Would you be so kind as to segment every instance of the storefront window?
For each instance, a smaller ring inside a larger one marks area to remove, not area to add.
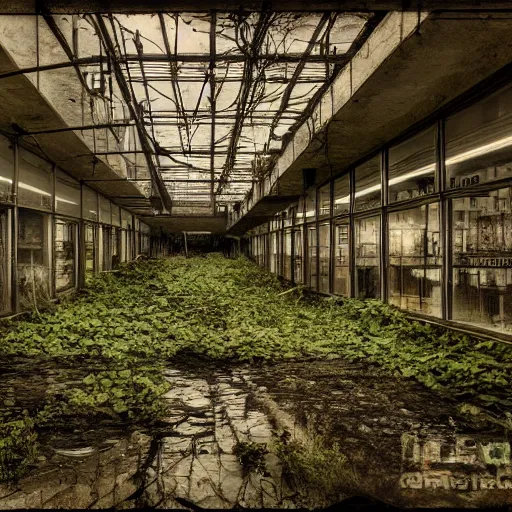
[[[331,207],[331,200],[330,183],[319,189],[319,215],[324,217],[326,216],[330,216],[331,212],[330,213]]]
[[[81,210],[80,203],[80,183],[63,172],[57,169],[56,172],[56,184],[55,211],[60,214],[69,216],[79,218]]]
[[[380,298],[380,216],[373,217],[355,220],[355,270],[356,274],[355,279],[355,296],[359,298]]]
[[[433,126],[397,145],[390,148],[389,153],[389,175],[388,190],[390,203],[405,200],[432,193],[437,190],[435,175],[436,171],[436,165],[435,126]]]
[[[512,177],[512,85],[492,95],[447,119],[446,124],[446,161],[447,189],[460,188],[489,182],[503,178]]]
[[[34,309],[34,305],[43,306],[47,305],[51,297],[49,285],[50,281],[49,268],[49,233],[48,216],[28,210],[20,209],[19,214],[18,261],[17,269],[18,275],[18,294],[19,306],[21,310],[27,310]]]
[[[334,287],[334,294],[345,296],[350,296],[350,259],[349,236],[349,225],[347,220],[342,222],[337,222],[335,228],[335,240]]]
[[[112,203],[111,207],[112,223],[113,226],[121,226],[121,223],[120,210],[119,206]]]
[[[270,233],[270,272],[277,273],[278,269],[278,262],[277,264],[278,256],[278,237],[277,233],[273,232],[274,233]]]
[[[339,178],[334,181],[334,215],[343,214],[349,213],[350,207],[350,176],[348,173],[343,176]]]
[[[512,267],[512,187],[452,200],[453,301],[453,319],[510,333],[512,329]]]
[[[93,190],[87,187],[83,187],[82,195],[83,201],[83,218],[86,219],[96,221],[98,220],[98,194]]]
[[[313,289],[317,290],[317,251],[316,226],[309,225],[311,226],[307,226],[307,235],[308,255],[308,259],[307,270],[308,276],[307,285]]]
[[[320,224],[319,229],[319,291],[325,293],[330,293],[330,222]]]
[[[284,232],[284,259],[283,263],[284,269],[284,278],[290,280],[292,279],[292,270],[291,261],[292,255],[291,251],[292,247],[292,231],[289,229]]]
[[[11,259],[10,217],[8,209],[0,209],[0,313],[3,314],[10,312],[12,308],[11,307],[10,281],[11,275],[10,271]]]
[[[96,226],[91,224],[85,224],[85,241],[86,263],[86,273],[94,273],[96,270],[96,261],[97,235]]]
[[[20,147],[19,154],[19,172],[18,195],[18,205],[51,211],[52,207],[52,165]]]
[[[109,200],[103,196],[99,195],[99,221],[106,224],[111,224],[112,222],[111,208],[111,204]]]
[[[77,225],[78,224],[60,219],[55,219],[55,285],[56,291],[61,291],[75,286],[76,282],[76,262],[75,241]]]
[[[314,220],[316,217],[316,189],[313,188],[308,190],[306,197],[305,208],[306,208],[305,215],[307,222]]]
[[[439,203],[420,206],[416,208],[389,214],[389,302],[394,305],[407,310],[419,312],[432,316],[441,317],[441,276],[442,254],[439,217]]]
[[[109,226],[104,226],[100,229],[102,229],[102,270],[112,270],[112,253],[111,249],[112,241],[112,228]]]
[[[113,226],[111,233],[112,237],[111,245],[112,259],[111,269],[116,269],[120,262],[120,252],[121,248],[120,229]]]
[[[4,137],[0,136],[0,201],[7,202],[12,201],[12,187],[14,172],[14,152],[11,141]]]
[[[304,222],[305,207],[306,201],[304,197],[301,197],[299,200],[296,216],[296,221],[295,219],[296,224],[303,224]]]
[[[302,234],[303,232],[302,227],[298,229],[294,230],[293,237],[294,235],[294,281],[297,283],[303,283],[304,281],[303,253],[303,238]]]
[[[355,169],[355,211],[357,212],[366,210],[381,206],[381,155],[379,154],[369,160]]]

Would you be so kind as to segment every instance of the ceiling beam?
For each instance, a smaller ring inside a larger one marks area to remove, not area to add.
[[[403,10],[415,11],[419,9],[426,10],[455,10],[459,11],[480,9],[485,11],[510,9],[510,0],[317,0],[313,3],[309,0],[250,0],[242,2],[238,0],[175,0],[171,3],[167,0],[147,0],[143,2],[138,0],[18,0],[14,2],[1,2],[0,12],[8,14],[37,14],[43,12],[49,12],[58,14],[101,13],[125,13],[184,12],[208,12],[212,10],[225,11],[261,11],[263,4],[269,5],[272,10],[279,12],[315,12],[327,10],[342,11],[358,11],[356,12]]]
[[[166,210],[172,212],[172,201],[168,191],[152,158],[153,151],[148,140],[148,136],[144,127],[143,122],[139,116],[140,112],[136,106],[136,100],[132,96],[131,92],[117,57],[118,53],[103,19],[102,15],[96,15],[95,19],[97,28],[105,50],[110,59],[112,68],[124,100],[135,123],[142,148],[145,152],[146,159],[149,171],[158,194]]]

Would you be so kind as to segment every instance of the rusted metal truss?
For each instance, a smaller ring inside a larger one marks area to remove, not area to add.
[[[86,96],[102,101],[108,114],[101,122],[17,134],[34,137],[66,131],[108,130],[116,142],[115,147],[94,147],[94,154],[100,157],[121,156],[135,169],[143,169],[138,178],[121,178],[148,184],[169,213],[175,205],[194,203],[215,213],[216,206],[238,201],[261,179],[267,174],[295,132],[309,117],[325,90],[366,39],[385,13],[324,11],[313,12],[280,12],[269,3],[261,3],[257,9],[225,11],[213,9],[195,13],[163,12],[133,15],[105,12],[72,15],[73,30],[71,38],[63,28],[63,16],[44,9],[39,11],[67,58],[66,62],[53,62],[6,72],[0,75],[0,80],[22,74],[39,73],[68,67],[75,72]],[[80,46],[80,30],[86,31],[89,40],[97,40],[96,48]],[[138,198],[123,198],[133,200],[133,207],[138,209]]]

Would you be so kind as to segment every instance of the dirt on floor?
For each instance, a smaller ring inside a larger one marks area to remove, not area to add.
[[[303,501],[313,477],[289,474],[290,468],[280,456],[279,446],[284,446],[325,447],[326,457],[308,459],[308,450],[300,451],[297,459],[307,469],[308,462],[328,465],[338,451],[345,466],[338,481],[330,483],[329,500],[318,499],[317,506],[325,506],[352,495],[360,495],[402,507],[476,507],[512,504],[511,434],[483,417],[458,414],[456,401],[443,399],[412,380],[392,378],[374,366],[337,361],[299,361],[276,364],[221,366],[210,363],[181,360],[169,365],[164,374],[171,387],[165,396],[170,412],[154,431],[120,424],[79,423],[39,432],[40,456],[28,475],[16,483],[0,484],[0,509],[23,508],[133,508],[138,507],[173,508],[202,508],[262,507],[291,508],[316,505]],[[0,394],[7,409],[14,395],[17,407],[34,409],[52,390],[79,383],[91,368],[57,366],[53,363],[22,360],[0,362]],[[261,469],[245,467],[236,446],[251,450],[258,445],[264,446]]]

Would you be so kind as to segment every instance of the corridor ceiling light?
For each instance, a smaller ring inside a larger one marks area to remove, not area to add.
[[[487,144],[467,151],[446,159],[446,167],[459,163],[508,147],[512,145],[512,135]],[[436,171],[435,170],[435,164],[430,164],[414,171],[412,171],[403,175],[389,180],[389,185],[395,185],[404,181]],[[360,197],[379,190],[382,188],[380,184],[356,192],[355,197]],[[345,196],[336,200],[335,199],[335,204],[344,203],[348,203],[351,196]]]
[[[26,190],[38,193],[49,198],[51,194],[43,190],[24,183],[19,181],[18,187]],[[79,205],[76,202],[58,197],[56,195],[56,201],[75,205]],[[13,180],[8,178],[2,177],[0,175],[0,180],[8,183],[12,185]]]

